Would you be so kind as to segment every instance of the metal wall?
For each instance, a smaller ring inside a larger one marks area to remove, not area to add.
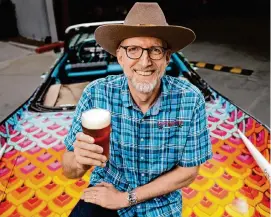
[[[17,23],[19,34],[24,37],[37,40],[44,40],[46,36],[50,36],[50,33],[48,20],[45,0],[13,0],[11,1],[15,4],[16,10]]]

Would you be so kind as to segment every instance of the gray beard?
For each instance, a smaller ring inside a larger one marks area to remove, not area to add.
[[[140,83],[136,82],[136,79],[132,78],[131,81],[133,87],[138,91],[144,93],[149,93],[153,91],[156,86],[158,82],[157,79],[152,83],[144,82]]]

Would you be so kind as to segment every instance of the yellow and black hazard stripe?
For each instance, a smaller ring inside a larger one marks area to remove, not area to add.
[[[238,67],[232,67],[215,64],[205,63],[204,62],[190,61],[190,63],[199,68],[204,68],[217,71],[221,71],[231,73],[244,75],[249,76],[253,73],[253,70],[246,69],[242,69]]]

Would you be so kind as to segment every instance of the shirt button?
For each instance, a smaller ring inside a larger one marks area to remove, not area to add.
[[[143,172],[141,175],[142,177],[146,175],[144,174]]]
[[[139,209],[142,207],[139,205],[136,207]]]
[[[139,158],[142,160],[144,160],[144,157]]]
[[[140,141],[143,142],[144,140],[142,137]]]

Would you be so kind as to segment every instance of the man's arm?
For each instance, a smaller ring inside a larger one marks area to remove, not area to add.
[[[198,171],[198,166],[194,167],[182,167],[178,166],[171,171],[170,171],[159,177],[153,181],[143,186],[134,189],[136,193],[138,203],[166,194],[181,188],[187,186],[192,183],[196,176]],[[85,189],[81,199],[85,200],[85,202],[90,202],[96,204],[105,208],[116,210],[130,206],[128,199],[128,192],[122,192],[117,190],[112,184],[108,183],[102,182],[93,187]]]
[[[183,167],[177,166],[176,168],[159,177],[153,181],[143,186],[136,188],[135,190],[137,198],[137,202],[141,203],[142,202],[159,196],[164,195],[179,189],[187,186],[193,182],[197,175],[199,166],[193,167]]]

